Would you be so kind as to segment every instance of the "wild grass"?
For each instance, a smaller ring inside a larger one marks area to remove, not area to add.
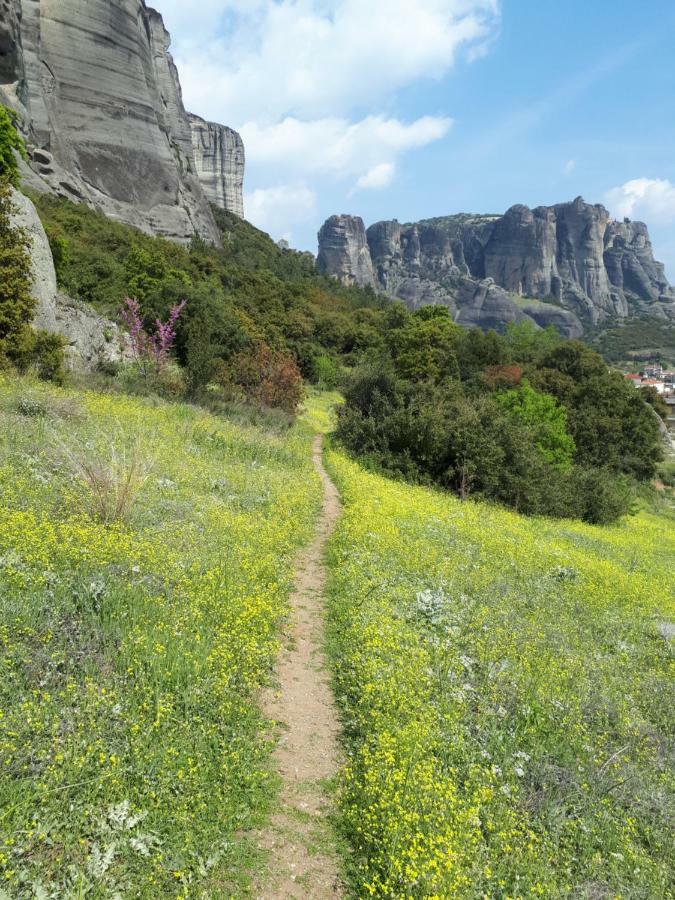
[[[277,625],[285,614],[295,549],[310,535],[320,495],[308,453],[312,432],[302,424],[281,433],[216,418],[194,407],[92,392],[59,390],[28,381],[4,378],[0,380],[0,861],[0,886],[13,900],[38,897],[225,897],[245,895],[259,860],[245,834],[262,820],[276,790],[256,695],[269,676],[277,650]]]
[[[61,447],[65,458],[70,465],[75,476],[86,489],[85,506],[92,515],[104,524],[128,521],[134,504],[150,476],[155,462],[144,448],[140,435],[128,436],[118,431],[107,436],[99,435],[97,441],[84,444],[62,443]]]
[[[672,824],[675,807],[675,701],[672,633],[675,623],[675,517],[671,500],[610,528],[524,517],[484,504],[464,503],[434,491],[406,486],[368,473],[339,453],[330,452],[327,462],[343,494],[345,513],[330,547],[330,643],[345,732],[347,763],[340,778],[341,827],[352,847],[351,883],[354,897],[429,898],[667,898],[674,897]]]

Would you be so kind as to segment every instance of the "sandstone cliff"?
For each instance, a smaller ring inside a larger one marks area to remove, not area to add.
[[[429,304],[447,305],[457,321],[482,327],[502,327],[509,322],[529,319],[542,327],[552,324],[568,337],[580,336],[585,328],[609,319],[640,315],[675,318],[675,290],[668,284],[663,265],[655,261],[647,227],[641,223],[612,221],[606,208],[577,199],[572,202],[532,210],[522,205],[513,206],[504,216],[453,216],[406,225],[394,221],[376,223],[367,230],[365,246],[361,242],[362,220],[347,216],[329,218],[319,234],[319,269],[348,283],[371,286],[403,301],[412,309]]]
[[[30,154],[30,185],[35,188],[35,174],[47,190],[92,205],[110,217],[174,240],[187,242],[195,233],[212,242],[218,239],[217,229],[197,172],[190,119],[184,107],[177,71],[168,49],[171,41],[159,13],[146,7],[144,0],[0,0],[0,97],[20,111]],[[221,201],[236,213],[242,208],[233,192]],[[243,159],[234,162],[225,158],[219,162],[234,169]]]
[[[245,163],[245,154],[244,145],[240,135],[229,127],[206,121],[195,115],[190,115],[191,145],[196,167],[196,171],[205,195],[210,202],[239,216],[244,218],[243,185]]]
[[[371,256],[367,240],[365,227],[362,218],[337,214],[328,219],[319,233],[319,252],[317,264],[320,271],[335,276],[344,284],[375,287],[376,283]]]

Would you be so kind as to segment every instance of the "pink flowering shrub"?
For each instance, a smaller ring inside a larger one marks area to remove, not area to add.
[[[120,312],[120,316],[129,335],[131,351],[142,372],[146,375],[153,371],[162,372],[166,368],[176,336],[176,325],[186,305],[186,300],[171,307],[168,320],[164,323],[158,318],[155,323],[155,329],[153,333],[148,332],[144,326],[141,316],[139,303],[135,298],[126,297]]]

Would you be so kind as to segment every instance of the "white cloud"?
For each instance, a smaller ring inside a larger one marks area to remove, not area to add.
[[[359,178],[355,186],[356,190],[379,190],[388,187],[392,182],[394,178],[396,169],[394,163],[383,163],[372,168],[364,175]]]
[[[346,183],[348,195],[356,190],[384,189],[392,184],[402,155],[445,137],[453,122],[445,114],[427,115],[406,123],[391,113],[398,91],[422,79],[441,79],[461,56],[470,61],[485,54],[499,29],[501,0],[344,0],[201,0],[197,5],[180,0],[155,0],[172,35],[174,55],[179,68],[186,107],[202,116],[238,128],[245,142],[247,158],[247,183],[254,186],[246,198],[246,213],[253,223],[277,235],[317,214],[317,192],[334,182]]]
[[[665,179],[658,179],[638,178],[627,182],[621,186],[612,189],[605,194],[605,201],[611,212],[619,218],[627,217],[633,219],[637,218],[646,220],[650,224],[670,224],[675,223],[675,185]]]
[[[567,177],[571,176],[571,174],[575,171],[577,164],[576,159],[569,159],[565,164],[563,168],[563,174]]]
[[[294,185],[279,185],[271,188],[257,189],[245,195],[245,207],[247,219],[257,227],[277,237],[290,238],[290,228],[294,225],[302,224],[311,220],[316,215],[317,201],[316,193],[310,188],[302,184]]]
[[[248,121],[272,123],[286,117],[321,118],[327,114],[342,115],[388,98],[398,90],[420,78],[440,78],[450,69],[462,48],[475,57],[494,33],[499,21],[499,0],[388,0],[254,0],[250,3],[233,0],[208,0],[196,9],[182,0],[164,0],[159,4],[174,34],[175,49],[188,105],[201,114],[238,126]]]
[[[249,162],[278,167],[302,176],[329,175],[341,180],[349,178],[361,179],[374,172],[373,178],[393,177],[396,159],[406,151],[424,146],[446,135],[453,122],[447,118],[426,116],[408,124],[397,119],[380,116],[369,116],[355,123],[343,118],[327,118],[306,122],[293,118],[287,118],[277,124],[261,126],[255,123],[248,123],[241,129]]]

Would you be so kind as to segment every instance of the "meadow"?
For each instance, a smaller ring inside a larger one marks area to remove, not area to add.
[[[310,461],[311,427],[302,423],[284,431],[235,425],[187,405],[57,389],[28,380],[0,378],[0,897],[226,897],[244,894],[259,860],[246,833],[263,821],[277,790],[269,762],[270,748],[256,700],[260,686],[268,682],[277,651],[279,625],[285,614],[295,550],[311,536],[321,490]]]
[[[326,462],[343,496],[344,514],[330,548],[329,637],[336,690],[344,724],[347,761],[340,780],[340,828],[353,849],[348,872],[354,897],[427,898],[666,898],[675,896],[672,831],[674,790],[673,745],[675,708],[673,651],[675,535],[673,509],[667,502],[611,527],[523,517],[495,506],[457,500],[447,494],[394,482],[367,472],[339,452],[330,451]]]

